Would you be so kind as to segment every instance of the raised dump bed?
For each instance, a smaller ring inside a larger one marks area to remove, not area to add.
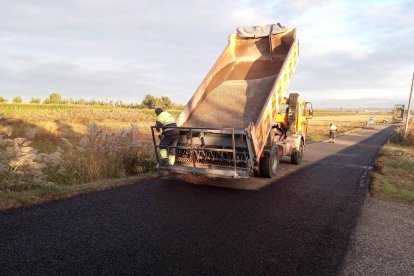
[[[287,130],[290,126],[285,118],[282,123],[286,126],[279,129],[277,141],[269,134],[275,132],[275,127],[280,124],[277,121],[282,103],[287,104],[284,96],[297,64],[299,52],[295,29],[287,29],[278,24],[257,27],[244,27],[238,28],[238,32],[229,36],[228,44],[177,119],[180,135],[177,146],[176,162],[175,166],[167,166],[163,168],[178,172],[208,175],[218,177],[245,178],[259,170],[260,160],[267,156],[271,157],[274,162],[278,162],[279,155],[291,153],[293,149],[302,147],[301,136],[287,142]],[[291,111],[295,110],[298,99],[296,95],[291,102]],[[265,175],[271,176],[275,173],[265,173]],[[156,151],[157,146],[153,135]],[[279,146],[281,151],[276,151]],[[302,124],[297,127],[303,128]],[[289,116],[295,115],[291,112]]]
[[[297,60],[296,33],[296,29],[275,28],[274,33],[263,37],[248,37],[240,32],[229,35],[229,44],[223,52],[180,115],[177,121],[179,126],[194,127],[224,127],[247,128],[250,123],[257,124],[273,91],[279,89],[276,93],[281,93],[275,103],[275,107],[280,100],[292,76]],[[279,79],[280,87],[275,87]],[[289,54],[292,59],[287,62]],[[278,78],[281,74],[285,75]]]
[[[261,111],[261,107],[265,104],[268,96],[267,92],[271,91],[276,78],[274,75],[266,78],[246,80],[226,80],[207,94],[207,95],[198,105],[184,124],[183,127],[199,127],[201,126],[209,128],[233,128],[242,129],[247,128],[250,123],[257,121]]]

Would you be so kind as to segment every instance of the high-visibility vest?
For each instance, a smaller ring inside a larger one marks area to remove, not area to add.
[[[173,126],[175,127],[177,126],[174,118],[171,114],[165,111],[162,111],[157,117],[157,122],[161,123],[163,127]],[[164,129],[164,131],[171,130],[171,128],[169,129]]]

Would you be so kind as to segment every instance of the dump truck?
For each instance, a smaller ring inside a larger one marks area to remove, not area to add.
[[[405,106],[404,104],[395,104],[394,107],[393,112],[392,123],[401,123],[403,122]]]
[[[153,142],[159,169],[180,173],[202,175],[213,177],[238,179],[253,176],[272,177],[276,174],[280,159],[287,156],[293,164],[299,164],[302,160],[305,148],[308,122],[313,113],[311,103],[300,98],[298,93],[291,93],[285,96],[288,87],[298,62],[299,52],[299,45],[296,35],[296,29],[287,29],[279,23],[262,26],[238,27],[237,32],[229,35],[228,44],[176,120],[180,134],[176,148],[176,161],[174,165],[161,165],[159,158],[159,145],[155,135],[156,126],[151,126]]]

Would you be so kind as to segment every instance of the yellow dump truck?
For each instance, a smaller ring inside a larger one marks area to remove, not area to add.
[[[392,123],[402,123],[404,120],[404,115],[405,105],[403,104],[395,104],[394,107],[393,112]]]
[[[263,26],[237,27],[237,33],[229,35],[228,44],[177,119],[180,135],[176,149],[176,163],[172,166],[162,166],[158,163],[160,169],[180,173],[195,174],[226,178],[247,178],[251,176],[273,177],[276,173],[280,159],[284,156],[289,156],[293,164],[299,164],[302,159],[306,142],[307,122],[312,116],[312,107],[310,103],[300,99],[296,92],[284,97],[298,62],[299,46],[296,36],[296,29],[288,29],[280,24],[272,24]],[[159,150],[159,145],[155,138],[153,125],[152,135],[157,158]]]

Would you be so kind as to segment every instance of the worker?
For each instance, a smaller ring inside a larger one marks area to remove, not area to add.
[[[329,129],[329,143],[335,143],[335,134],[336,136],[337,129],[336,125],[335,125],[332,123],[331,122]]]
[[[163,130],[160,136],[160,144],[159,142],[160,147],[161,165],[174,165],[175,161],[175,147],[177,144],[179,136],[179,131],[176,127],[177,125],[173,116],[169,113],[165,111],[161,108],[158,107],[154,110],[157,116],[156,123],[156,129],[159,133],[161,128]]]

